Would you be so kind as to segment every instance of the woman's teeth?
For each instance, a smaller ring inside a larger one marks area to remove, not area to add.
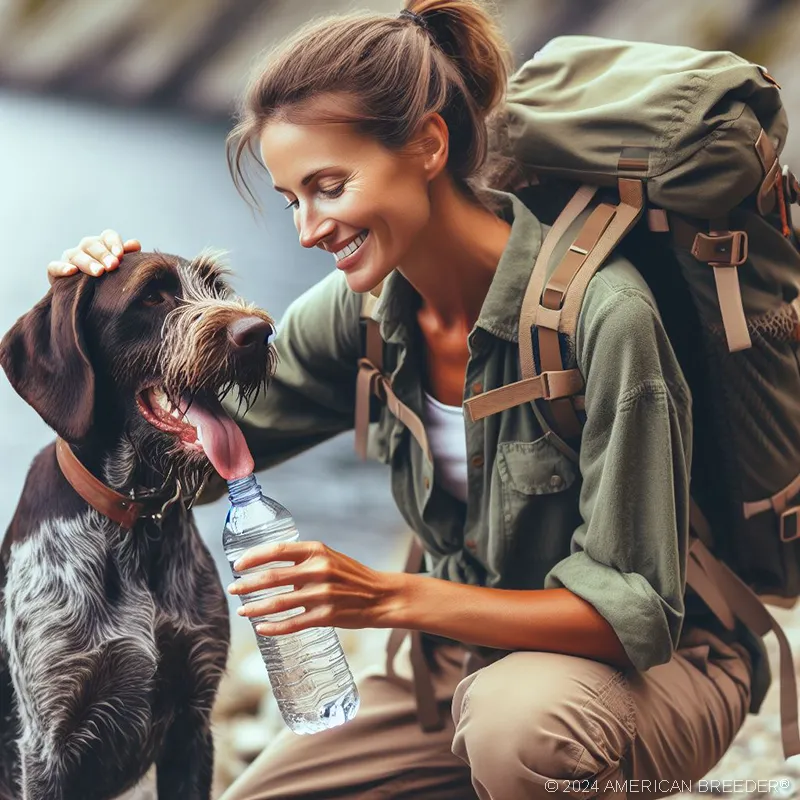
[[[334,257],[337,262],[350,255],[356,251],[363,243],[367,237],[368,233],[361,233],[354,240],[339,251],[334,252]]]

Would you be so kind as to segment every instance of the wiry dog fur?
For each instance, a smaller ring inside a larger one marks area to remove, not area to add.
[[[235,388],[246,403],[265,385],[271,366],[271,351],[263,338],[271,329],[269,316],[232,296],[216,258],[204,254],[193,261],[146,252],[125,257],[121,268],[99,279],[82,276],[57,280],[46,297],[16,323],[0,344],[0,361],[15,389],[72,448],[87,468],[119,492],[156,499],[162,511],[127,530],[90,508],[69,485],[57,465],[53,443],[36,456],[0,552],[0,795],[1,800],[106,800],[134,785],[155,762],[159,799],[192,800],[209,798],[214,760],[209,714],[226,662],[229,639],[228,608],[216,568],[194,525],[189,506],[212,469],[201,451],[185,447],[178,438],[151,425],[141,414],[135,398],[152,386],[162,386],[170,398],[209,398]]]

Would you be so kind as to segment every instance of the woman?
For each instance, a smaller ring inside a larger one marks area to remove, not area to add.
[[[292,304],[276,341],[280,362],[271,389],[241,423],[260,469],[353,427],[356,368],[360,354],[360,294],[383,286],[376,311],[397,396],[426,422],[430,451],[384,408],[372,444],[391,468],[393,497],[427,551],[429,576],[377,572],[315,541],[255,549],[243,557],[241,569],[283,559],[297,564],[238,580],[232,593],[292,583],[297,592],[243,607],[252,616],[303,605],[305,614],[260,626],[261,633],[278,635],[320,625],[421,630],[432,671],[440,722],[419,727],[412,683],[394,660],[360,679],[361,709],[352,723],[308,738],[284,732],[224,795],[224,800],[355,797],[482,798],[513,800],[556,793],[625,794],[625,779],[647,781],[633,790],[664,796],[703,776],[726,751],[750,707],[753,661],[749,649],[720,630],[702,609],[690,614],[684,601],[691,437],[691,398],[647,286],[633,267],[617,256],[592,280],[581,313],[576,358],[586,382],[586,420],[578,469],[544,434],[529,403],[473,423],[461,417],[462,400],[517,378],[516,332],[522,296],[543,235],[539,220],[512,195],[479,189],[487,148],[487,118],[502,103],[508,68],[507,47],[478,0],[412,0],[398,17],[363,15],[329,19],[301,31],[257,72],[244,98],[242,119],[230,138],[233,172],[242,179],[241,159],[258,149],[276,189],[285,196],[303,246],[330,251],[337,269]],[[112,269],[139,243],[109,231],[85,241],[48,267],[52,276]]]

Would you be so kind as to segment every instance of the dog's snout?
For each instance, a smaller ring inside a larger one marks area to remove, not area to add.
[[[236,320],[228,325],[228,335],[230,340],[237,349],[248,349],[269,344],[274,333],[274,328],[270,323],[257,316],[248,316]]]

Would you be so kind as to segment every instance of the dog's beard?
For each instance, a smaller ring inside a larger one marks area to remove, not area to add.
[[[108,483],[114,488],[141,500],[156,498],[163,499],[162,516],[174,503],[181,502],[189,509],[206,482],[212,476],[213,468],[202,452],[186,450],[178,438],[160,431],[141,419],[131,423],[123,434],[106,470]]]

